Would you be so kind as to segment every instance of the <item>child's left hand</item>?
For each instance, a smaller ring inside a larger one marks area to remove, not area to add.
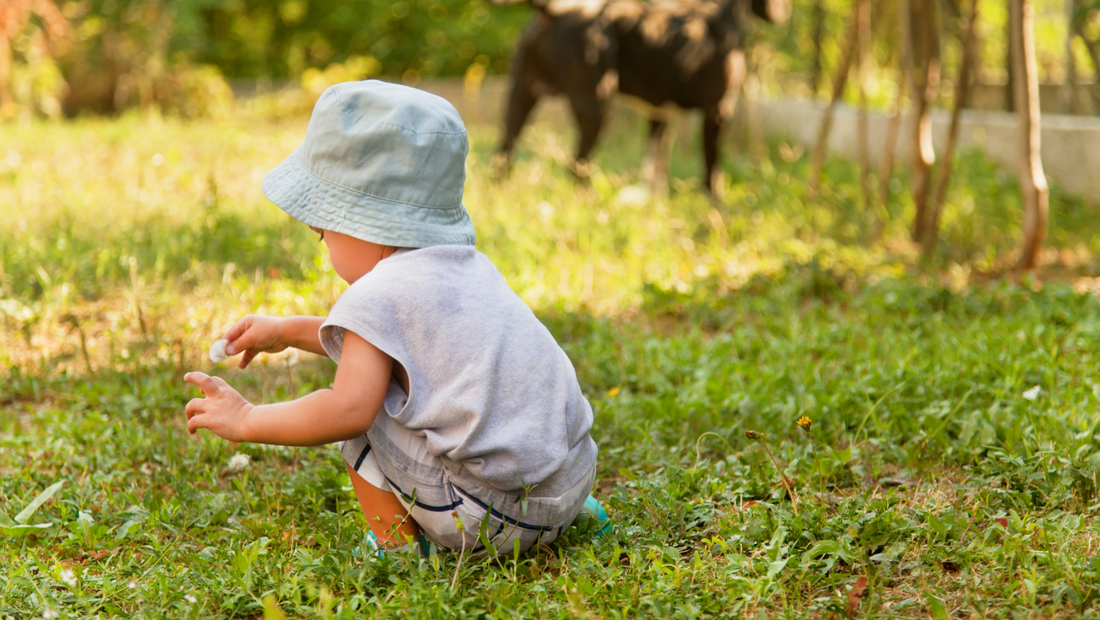
[[[197,385],[206,397],[192,399],[186,406],[185,410],[188,421],[187,427],[190,434],[194,434],[200,428],[205,428],[225,439],[237,442],[247,441],[244,431],[245,423],[248,414],[254,407],[224,380],[218,377],[211,377],[201,372],[190,372],[184,376],[184,381]]]

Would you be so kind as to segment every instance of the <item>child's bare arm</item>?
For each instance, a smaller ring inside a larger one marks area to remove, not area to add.
[[[283,341],[288,346],[320,355],[327,355],[319,340],[319,331],[326,317],[300,316],[292,316],[280,319],[280,330]]]
[[[393,359],[349,330],[345,335],[342,354],[332,389],[320,390],[293,401],[261,406],[252,405],[222,379],[197,372],[188,373],[183,379],[200,387],[206,397],[193,399],[186,406],[189,432],[193,434],[201,427],[231,441],[300,446],[318,445],[357,437],[368,430],[381,406],[391,377]]]
[[[244,369],[258,353],[269,353],[278,352],[290,347],[321,355],[326,354],[319,340],[318,332],[325,319],[324,317],[297,316],[281,318],[258,315],[247,315],[232,326],[223,338],[229,341],[226,347],[226,353],[231,356],[243,352],[239,367]]]

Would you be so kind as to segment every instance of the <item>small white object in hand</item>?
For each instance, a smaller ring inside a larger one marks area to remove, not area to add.
[[[250,463],[250,455],[239,453],[233,456],[230,460],[227,467],[230,472],[237,473],[248,467]]]
[[[210,349],[209,354],[210,360],[215,363],[219,363],[223,362],[227,359],[226,348],[228,344],[228,340],[224,339],[220,339],[214,343]]]
[[[1024,399],[1031,401],[1036,400],[1042,390],[1040,386],[1035,386],[1025,391],[1022,395]]]

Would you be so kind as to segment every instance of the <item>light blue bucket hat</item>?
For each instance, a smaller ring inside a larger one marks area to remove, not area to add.
[[[384,245],[417,248],[439,245],[474,245],[474,227],[462,202],[468,141],[463,122],[454,107],[442,98],[414,88],[373,80],[337,84],[326,89],[316,104],[302,144],[283,162],[266,175],[261,186],[267,198],[295,218],[308,225]]]

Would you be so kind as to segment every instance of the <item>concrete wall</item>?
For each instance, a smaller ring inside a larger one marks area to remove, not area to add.
[[[1082,195],[1091,201],[1100,202],[1100,118],[1048,114],[1042,117],[1042,154],[1045,174],[1069,193]],[[1015,174],[1019,166],[1019,146],[1016,118],[1012,113],[968,110],[963,113],[958,145],[960,149],[977,148]],[[750,123],[763,128],[766,135],[785,138],[810,149],[814,146],[824,109],[809,102],[793,100],[755,101],[749,105]],[[831,154],[853,158],[857,156],[856,128],[858,113],[854,108],[840,106],[836,111],[828,148]],[[889,120],[883,113],[869,112],[869,127],[871,157],[877,162],[883,153]],[[951,114],[943,109],[932,112],[934,142],[937,152],[941,152],[945,145]],[[896,156],[898,161],[908,161],[912,149],[910,137],[911,119],[907,118],[901,133]]]
[[[1043,113],[1060,114],[1094,115],[1100,113],[1100,108],[1097,104],[1100,99],[1100,89],[1094,84],[1088,82],[1078,84],[1072,93],[1064,84],[1040,84],[1040,107]],[[1008,110],[1009,91],[1006,84],[977,83],[972,86],[968,108],[979,110],[995,110],[1004,111]],[[953,90],[953,85],[943,90]]]

